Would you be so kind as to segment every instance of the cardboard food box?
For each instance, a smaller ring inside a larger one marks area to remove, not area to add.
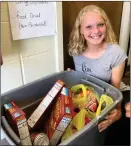
[[[57,97],[56,102],[52,111],[51,116],[50,116],[45,128],[46,129],[46,133],[50,141],[50,145],[56,145],[60,139],[62,135],[72,119],[73,112],[72,101],[71,93],[68,88],[64,87],[63,87],[61,92]]]
[[[5,108],[8,121],[11,125],[15,132],[20,136],[21,144],[24,145],[32,145],[32,144],[29,131],[28,127],[25,113],[13,102],[9,103],[4,105]]]
[[[61,90],[64,85],[64,82],[60,81],[62,80],[57,80],[53,87],[51,89],[41,102],[39,105],[29,118],[28,121],[28,126],[29,124],[30,128],[34,128],[37,124],[38,122],[39,124],[39,121],[43,114],[51,103],[52,103],[53,100],[56,96]]]

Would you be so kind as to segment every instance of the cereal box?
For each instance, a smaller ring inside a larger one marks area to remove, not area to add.
[[[46,125],[46,133],[50,141],[50,145],[56,145],[57,143],[60,139],[65,130],[69,124],[72,118],[73,113],[72,102],[71,94],[68,88],[64,87],[63,87],[61,92],[57,97],[56,102],[53,109],[50,118],[49,116],[49,120]]]
[[[29,131],[28,127],[25,113],[13,102],[9,103],[4,105],[6,112],[8,120],[8,122],[9,122],[16,133],[19,134],[22,146],[23,145],[32,145]]]
[[[39,105],[29,118],[28,121],[28,126],[29,124],[30,128],[34,128],[37,124],[44,113],[53,100],[56,96],[61,90],[64,85],[64,82],[60,81],[62,80],[57,80],[53,87],[51,89],[41,102]]]

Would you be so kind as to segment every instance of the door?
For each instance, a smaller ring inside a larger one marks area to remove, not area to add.
[[[64,69],[70,68],[74,69],[74,65],[72,57],[69,56],[68,51],[68,47],[69,37],[72,30],[73,26],[75,22],[75,20],[80,10],[84,7],[90,4],[94,4],[99,6],[104,9],[108,16],[110,20],[114,31],[117,38],[117,42],[119,39],[120,28],[121,18],[122,12],[123,2],[88,2],[79,2],[75,1],[77,2],[62,2],[63,12],[63,38],[64,56]]]

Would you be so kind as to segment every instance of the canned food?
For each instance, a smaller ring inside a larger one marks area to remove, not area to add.
[[[39,145],[43,145],[48,146],[49,144],[49,140],[46,134],[44,133],[34,133],[32,134],[31,135],[31,139],[33,143],[33,145],[38,146]]]

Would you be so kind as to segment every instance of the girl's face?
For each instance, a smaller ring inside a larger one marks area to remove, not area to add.
[[[88,45],[90,44],[95,45],[102,43],[103,39],[104,40],[106,36],[106,27],[105,23],[103,19],[98,13],[94,12],[87,12],[83,17],[81,24],[81,32],[84,36],[85,40],[86,40]]]

